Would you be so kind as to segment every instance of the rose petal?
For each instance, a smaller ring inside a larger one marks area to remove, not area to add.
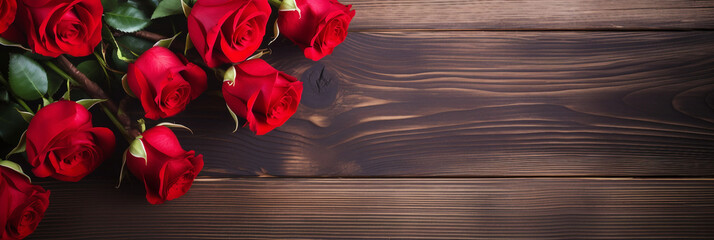
[[[195,99],[202,93],[206,90],[207,86],[207,76],[203,69],[192,63],[188,63],[185,70],[180,72],[181,76],[190,84],[191,88],[191,99]]]

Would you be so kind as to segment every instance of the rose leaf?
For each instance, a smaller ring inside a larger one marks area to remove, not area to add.
[[[120,31],[125,32],[135,32],[140,30],[146,27],[150,24],[150,20],[143,11],[129,3],[124,3],[112,11],[106,13],[104,18],[107,24],[112,27]]]
[[[35,100],[40,98],[47,93],[48,87],[48,79],[46,71],[35,61],[30,58],[23,55],[15,54],[11,54],[9,61],[9,84],[12,91],[14,93],[19,97],[25,100]]]

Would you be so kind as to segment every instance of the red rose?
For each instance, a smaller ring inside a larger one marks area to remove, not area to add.
[[[280,33],[304,49],[304,55],[308,58],[316,61],[327,55],[331,54],[334,48],[345,40],[349,24],[355,14],[355,10],[350,10],[351,5],[346,6],[340,3],[336,0],[295,0],[297,6],[299,11],[279,11],[278,22]]]
[[[156,119],[172,116],[184,110],[188,102],[198,97],[207,87],[207,77],[204,71],[193,63],[189,63],[182,55],[178,56],[169,50],[163,47],[154,47],[144,52],[134,63],[129,64],[127,76],[126,80],[133,94],[139,98],[146,113],[145,117],[156,120]]]
[[[195,155],[194,151],[186,151],[182,149],[174,133],[168,128],[164,126],[157,126],[146,131],[132,143],[130,149],[125,152],[126,164],[129,169],[133,174],[144,182],[146,191],[146,197],[149,203],[154,204],[160,204],[167,200],[172,200],[185,194],[189,189],[198,173],[203,169],[203,155]]]
[[[266,0],[201,0],[194,5],[188,17],[188,31],[193,44],[209,67],[215,67],[223,63],[236,63],[244,60],[256,51],[260,45],[265,34],[265,28],[272,9]]]
[[[91,114],[81,105],[71,101],[62,100],[44,107],[38,111],[29,124],[26,134],[26,148],[28,161],[33,167],[32,172],[38,177],[46,177],[50,176],[58,180],[74,182],[78,181],[98,167],[112,152],[115,144],[115,136],[109,129],[101,127],[93,127],[91,121]]]
[[[24,33],[29,47],[39,54],[51,57],[56,57],[64,53],[74,56],[85,56],[91,54],[94,48],[101,40],[101,31],[102,25],[101,18],[103,10],[100,0],[23,0],[18,7],[16,20],[13,26]]]
[[[4,32],[10,25],[14,20],[16,15],[17,4],[15,0],[3,0],[1,1],[0,2],[0,33]]]
[[[0,166],[0,239],[21,239],[32,233],[36,228],[43,217],[46,210],[49,204],[49,198],[50,192],[37,185],[32,185],[27,177],[7,167]]]
[[[299,104],[303,88],[302,82],[291,76],[277,70],[261,59],[255,59],[244,62],[229,69],[223,82],[222,91],[228,107],[235,115],[246,119],[250,129],[258,135],[262,135],[283,124],[295,113]]]

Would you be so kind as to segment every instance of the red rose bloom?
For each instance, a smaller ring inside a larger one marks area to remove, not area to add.
[[[246,119],[250,129],[258,135],[262,135],[285,123],[296,111],[300,101],[303,88],[302,82],[291,76],[277,70],[261,59],[255,59],[244,62],[229,69],[223,82],[222,91],[228,107],[235,115]]]
[[[156,120],[156,119],[172,116],[184,110],[189,101],[198,97],[207,87],[207,77],[204,71],[193,63],[189,63],[182,55],[178,56],[169,50],[163,47],[154,47],[144,52],[134,63],[129,64],[127,76],[126,80],[133,94],[138,97],[146,113],[145,117]]]
[[[24,0],[18,7],[18,11],[14,27],[25,33],[27,45],[37,53],[45,56],[56,57],[64,53],[74,56],[85,56],[91,54],[94,48],[101,40],[101,31],[102,25],[101,18],[103,10],[100,0]]]
[[[300,11],[280,11],[278,19],[280,34],[286,37],[297,44],[304,49],[304,55],[308,58],[316,61],[327,55],[331,54],[334,48],[345,40],[349,24],[355,14],[355,10],[350,10],[351,5],[346,6],[340,3],[336,0],[295,0],[296,4]]]
[[[10,25],[14,20],[16,15],[17,5],[16,1],[14,0],[1,0],[0,3],[0,33],[3,33]]]
[[[49,204],[49,198],[50,192],[37,185],[32,185],[27,177],[7,167],[0,166],[0,239],[21,239],[31,234],[36,228],[43,217],[46,210]]]
[[[62,100],[44,107],[38,111],[29,124],[26,134],[26,145],[27,159],[33,167],[32,171],[36,177],[46,177],[50,176],[58,180],[74,182],[78,181],[98,167],[112,152],[115,144],[115,136],[109,129],[101,127],[93,127],[91,121],[91,114],[81,105],[71,101]]]
[[[132,147],[140,148],[139,153],[134,153],[131,149],[125,152],[126,162],[127,167],[133,174],[144,182],[146,190],[146,197],[149,203],[154,204],[160,204],[167,200],[172,200],[183,195],[188,191],[197,175],[202,169],[204,164],[202,155],[195,155],[194,151],[186,151],[182,149],[175,134],[168,128],[164,126],[157,126],[146,131],[132,143]],[[135,154],[140,155],[145,156],[135,156]]]
[[[201,0],[194,5],[188,17],[188,29],[191,40],[195,47],[209,67],[215,67],[223,63],[236,63],[244,60],[256,51],[260,45],[265,34],[265,28],[272,9],[266,0]]]

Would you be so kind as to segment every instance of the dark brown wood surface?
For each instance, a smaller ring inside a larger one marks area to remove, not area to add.
[[[278,239],[291,238],[314,239],[380,239],[487,238],[516,239],[551,238],[633,238],[645,236],[652,238],[698,238],[714,236],[714,201],[714,179],[661,180],[657,179],[593,179],[569,178],[566,185],[563,178],[525,178],[491,179],[458,178],[440,179],[312,179],[266,178],[229,179],[203,178],[196,181],[189,193],[179,199],[155,207],[144,202],[141,186],[135,185],[115,190],[111,181],[85,181],[76,184],[48,183],[43,185],[56,191],[52,192],[53,204],[33,237],[40,239],[68,239],[87,238],[118,239],[246,239],[265,238]]]
[[[119,154],[79,184],[42,179],[35,182],[52,191],[50,209],[31,239],[340,239],[444,239],[623,238],[702,239],[714,237],[714,66],[714,1],[594,1],[447,1],[389,1],[349,1],[357,12],[346,41],[331,55],[316,63],[304,58],[300,50],[283,38],[271,47],[275,53],[265,58],[275,67],[298,77],[305,85],[302,104],[292,120],[266,136],[255,136],[244,128],[232,134],[233,124],[217,91],[219,82],[212,82],[211,89],[170,121],[190,126],[195,134],[177,131],[183,147],[205,155],[205,168],[186,196],[157,206],[147,204],[141,183],[130,177],[119,190],[113,188],[118,172]]]
[[[268,174],[279,176],[635,176],[712,176],[714,172],[714,32],[460,32],[353,33],[332,55],[317,63],[304,59],[298,50],[274,49],[284,54],[269,57],[269,61],[296,76],[301,76],[306,85],[302,104],[295,116],[283,126],[265,136],[255,136],[246,129],[231,134],[234,125],[220,97],[207,95],[194,102],[174,120],[193,128],[194,134],[179,132],[182,142],[206,156],[207,162],[203,174],[209,176],[227,176]],[[322,73],[323,80],[311,78]]]
[[[478,1],[466,0],[459,1],[445,0],[345,0],[344,3],[352,4],[358,12],[350,26],[351,31],[364,31],[394,29],[426,29],[511,30],[594,29],[625,30],[663,29],[714,29],[714,1],[698,0],[621,0],[503,0],[482,0]]]

